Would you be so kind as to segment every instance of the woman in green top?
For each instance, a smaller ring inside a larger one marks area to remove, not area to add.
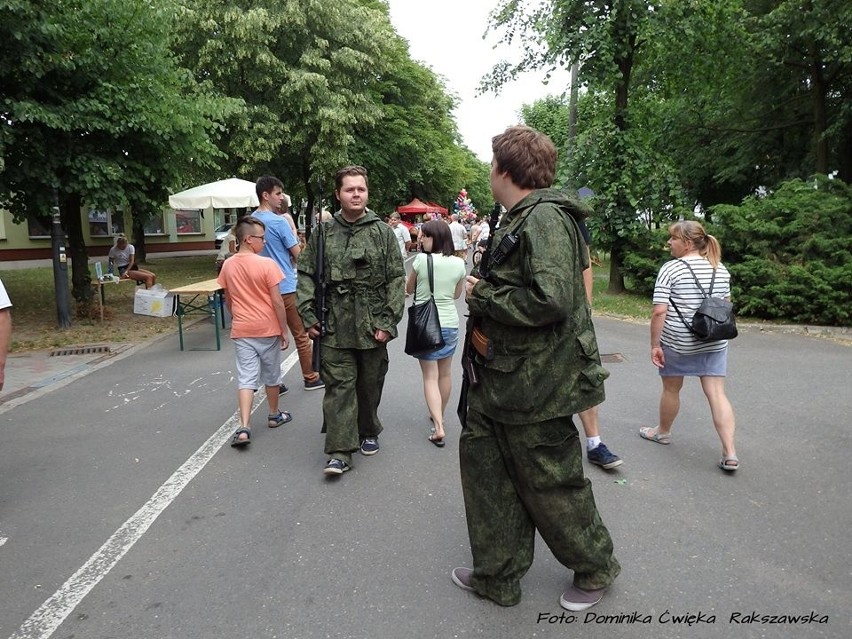
[[[444,447],[444,412],[452,390],[451,367],[452,359],[458,340],[459,318],[455,303],[461,294],[466,273],[465,264],[462,259],[454,256],[454,245],[448,224],[439,220],[433,220],[422,225],[420,235],[423,252],[416,256],[406,283],[406,293],[416,293],[415,300],[427,300],[430,295],[428,273],[427,254],[432,256],[434,285],[433,294],[438,311],[445,346],[438,350],[418,357],[423,379],[424,395],[433,425],[429,440],[438,447]]]

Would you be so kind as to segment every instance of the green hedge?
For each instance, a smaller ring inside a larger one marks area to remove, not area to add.
[[[718,237],[722,245],[724,262],[732,274],[733,297],[739,314],[746,316],[811,324],[849,326],[852,312],[852,189],[841,181],[819,176],[807,181],[797,179],[784,183],[768,195],[748,197],[741,206],[719,205],[712,209],[715,224],[708,230]]]

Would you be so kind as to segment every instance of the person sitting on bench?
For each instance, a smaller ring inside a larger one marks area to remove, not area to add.
[[[138,268],[135,261],[135,249],[133,245],[129,244],[125,236],[118,235],[114,246],[110,250],[108,254],[108,261],[111,272],[114,268],[121,279],[132,279],[139,283],[144,284],[146,289],[151,288],[156,282],[156,276],[153,272]]]

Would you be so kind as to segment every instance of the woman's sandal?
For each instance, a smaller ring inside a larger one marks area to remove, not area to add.
[[[663,434],[659,432],[659,427],[641,427],[639,430],[639,436],[647,440],[655,442],[660,444],[667,445],[671,443],[671,432]]]
[[[737,455],[732,455],[728,456],[723,456],[719,462],[718,467],[724,471],[731,472],[736,471],[739,467],[739,461]]]
[[[435,429],[433,428],[429,437],[428,436],[428,440],[436,446],[440,448],[440,447],[444,447],[445,443],[444,438],[439,438],[435,437]]]
[[[241,428],[236,431],[232,437],[231,444],[232,447],[241,447],[249,444],[251,435],[250,430],[246,428]],[[246,439],[240,439],[240,435],[244,434],[246,435]]]

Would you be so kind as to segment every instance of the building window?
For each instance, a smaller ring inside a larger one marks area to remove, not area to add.
[[[52,225],[52,217],[48,215],[35,215],[31,214],[27,216],[28,236],[31,238],[37,238],[50,237]]]
[[[161,213],[151,217],[144,225],[144,233],[146,236],[155,235],[164,235],[165,233],[164,215]]]
[[[180,210],[175,212],[176,232],[178,235],[187,234],[200,234],[202,229],[201,210]]]
[[[124,233],[124,220],[123,213],[119,211],[114,212],[110,209],[104,210],[89,209],[88,213],[89,233],[91,237],[104,237],[116,235]]]

